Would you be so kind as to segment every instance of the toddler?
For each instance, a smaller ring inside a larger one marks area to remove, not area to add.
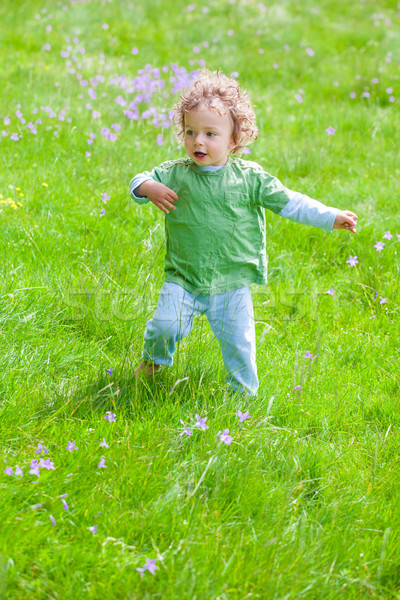
[[[183,142],[188,157],[165,162],[151,171],[135,175],[130,184],[130,196],[139,204],[151,202],[165,214],[165,236],[166,240],[165,277],[153,318],[147,322],[141,363],[134,371],[151,377],[162,365],[171,366],[177,342],[190,333],[195,315],[205,314],[220,345],[223,359],[228,375],[228,386],[233,390],[255,395],[258,388],[254,318],[249,284],[266,284],[267,270],[265,208],[280,216],[331,232],[335,228],[356,232],[357,216],[352,212],[329,207],[300,193],[288,189],[256,163],[238,157],[244,147],[257,138],[258,132],[252,107],[247,92],[240,88],[237,82],[221,74],[203,70],[195,81],[184,91],[174,109],[174,118],[179,140]]]

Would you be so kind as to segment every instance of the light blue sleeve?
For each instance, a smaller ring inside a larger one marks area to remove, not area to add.
[[[337,215],[341,210],[333,207],[329,207],[318,201],[311,198],[306,195],[284,188],[290,199],[284,208],[280,211],[279,215],[294,221],[305,225],[309,225],[317,227],[329,232],[332,232],[334,228],[333,226]]]
[[[150,202],[146,196],[138,196],[134,193],[137,188],[145,181],[152,179],[150,172],[146,171],[139,174],[134,177],[131,181],[129,185],[129,192],[131,197],[139,204],[144,204]]]

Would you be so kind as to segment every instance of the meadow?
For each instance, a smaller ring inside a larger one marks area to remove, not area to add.
[[[400,384],[399,271],[400,4],[383,0],[280,0],[206,0],[202,3],[177,0],[2,0],[0,7],[0,203],[1,251],[0,278],[0,449],[0,599],[18,600],[187,599],[195,600],[400,599]],[[174,137],[170,111],[180,92],[202,66],[235,76],[252,97],[261,134],[242,157],[257,162],[289,188],[358,215],[357,233],[326,232],[266,213],[269,285],[253,289],[260,385],[257,399],[227,394],[221,354],[204,317],[197,319],[192,334],[179,345],[173,365],[148,382],[132,377],[140,358],[146,321],[151,318],[163,280],[164,233],[163,216],[154,206],[139,206],[129,198],[128,185],[134,175],[185,153]]]

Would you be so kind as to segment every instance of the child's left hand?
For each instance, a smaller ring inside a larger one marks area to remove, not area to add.
[[[345,229],[351,231],[352,233],[356,233],[356,227],[358,218],[356,214],[350,211],[346,210],[340,212],[336,217],[334,224],[334,229]]]

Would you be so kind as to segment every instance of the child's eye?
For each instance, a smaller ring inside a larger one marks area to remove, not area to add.
[[[217,135],[213,132],[208,132],[207,135],[210,136],[214,136]]]
[[[186,133],[186,135],[192,135],[195,133],[191,130],[187,130]]]

